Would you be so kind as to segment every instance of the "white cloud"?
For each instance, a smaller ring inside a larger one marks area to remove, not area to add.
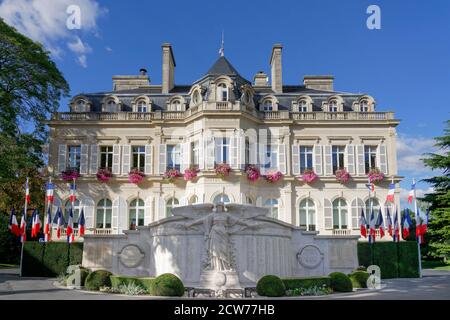
[[[86,66],[86,54],[92,51],[87,43],[82,42],[78,34],[83,33],[91,33],[95,35],[98,33],[97,26],[97,18],[107,11],[99,5],[96,0],[3,0],[0,4],[0,16],[9,24],[13,26],[20,32],[34,40],[40,42],[51,52],[54,57],[61,57],[64,51],[61,45],[61,41],[67,43],[68,48],[77,56],[78,62],[83,61]],[[70,5],[75,5],[79,6],[81,15],[81,20],[80,30],[69,30],[66,25],[67,20],[70,15],[65,12]]]
[[[399,171],[405,171],[413,175],[424,175],[428,174],[432,171],[424,165],[421,159],[424,158],[424,153],[432,152],[436,152],[436,148],[434,147],[435,141],[434,139],[417,136],[404,135],[400,135],[397,140],[397,149],[398,157],[397,162]]]

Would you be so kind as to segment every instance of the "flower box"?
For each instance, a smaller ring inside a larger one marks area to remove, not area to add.
[[[77,169],[73,168],[67,168],[66,170],[61,172],[61,178],[66,182],[71,182],[74,180],[75,180],[80,177],[80,175]]]
[[[178,169],[172,168],[173,169],[169,169],[164,173],[163,178],[168,181],[171,182],[173,182],[178,179],[181,175]]]
[[[112,174],[110,170],[106,168],[104,169],[99,169],[96,174],[97,180],[103,183],[107,183],[110,179],[112,176]]]
[[[260,176],[260,172],[258,168],[256,166],[252,165],[248,165],[246,168],[245,172],[246,172],[248,180],[249,180],[252,182],[254,182],[258,180]]]
[[[348,182],[350,178],[350,175],[346,169],[337,169],[335,173],[336,180],[342,184],[344,184]]]
[[[318,178],[317,174],[312,170],[308,170],[310,169],[306,170],[305,170],[303,174],[301,176],[301,180],[309,184],[317,180]]]
[[[368,174],[369,182],[372,183],[376,184],[380,182],[384,179],[384,175],[378,168],[374,168],[370,170]]]
[[[266,180],[267,181],[271,183],[275,183],[282,179],[283,175],[280,171],[275,171],[277,172],[271,172],[267,173],[264,177]]]
[[[185,169],[183,177],[185,181],[189,181],[192,180],[197,177],[198,172],[200,172],[200,170],[195,167],[191,167],[187,169]]]
[[[145,176],[145,174],[137,169],[132,169],[129,173],[128,179],[130,183],[138,184],[142,182]]]
[[[216,164],[215,171],[216,175],[220,177],[221,178],[225,178],[223,177],[229,176],[229,175],[231,171],[231,167],[226,163],[222,163],[217,165]]]

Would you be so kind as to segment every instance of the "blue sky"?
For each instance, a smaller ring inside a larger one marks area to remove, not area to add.
[[[339,91],[364,92],[376,97],[378,111],[393,111],[402,122],[398,128],[400,174],[409,177],[401,185],[407,189],[412,176],[420,178],[433,174],[422,166],[419,159],[422,153],[432,150],[432,137],[442,134],[449,111],[447,94],[450,87],[450,2],[446,1],[379,1],[350,0],[342,1],[323,0],[309,1],[244,1],[229,0],[225,2],[207,1],[136,1],[54,0],[0,0],[0,16],[34,39],[42,42],[51,51],[56,62],[71,86],[71,94],[111,90],[111,76],[118,74],[136,74],[141,67],[148,68],[152,83],[161,83],[161,44],[169,41],[173,46],[177,65],[175,80],[177,84],[188,84],[200,77],[217,58],[222,29],[225,33],[225,54],[244,77],[251,80],[257,71],[262,70],[269,74],[269,58],[272,44],[283,43],[283,83],[300,84],[305,74],[333,74],[335,78],[335,89]],[[81,30],[65,29],[66,7],[76,3],[81,8],[82,20]],[[381,8],[381,30],[369,30],[366,25],[367,16],[366,9],[373,3]],[[61,110],[67,110],[67,99],[61,102]],[[420,184],[420,188],[427,189],[427,184]]]

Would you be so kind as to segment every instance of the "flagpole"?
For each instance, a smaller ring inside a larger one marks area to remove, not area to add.
[[[374,262],[374,251],[373,247],[375,240],[372,235],[371,232],[371,217],[373,209],[373,204],[372,193],[372,189],[371,191],[372,186],[369,178],[370,189],[369,187],[369,201],[370,205],[369,222],[369,236],[371,247],[371,263],[373,266]]]
[[[21,249],[20,264],[20,277],[22,277],[23,271],[22,273],[23,262],[23,258],[24,242],[25,242],[24,240],[26,236],[26,224],[24,229],[25,237],[22,233],[21,245]],[[27,211],[27,204],[28,204],[26,196],[25,195],[24,213],[23,211],[22,219],[26,219],[25,220],[26,223]],[[26,180],[26,184],[28,188],[28,186],[29,179],[27,176]]]
[[[418,209],[417,205],[416,192],[416,188],[414,186],[414,205],[416,224],[416,239],[418,251],[418,257],[419,275],[420,279],[422,276],[422,270],[421,255],[421,251],[420,247],[421,243],[421,239],[420,234],[417,238],[417,228],[419,220]],[[413,185],[415,185],[415,179],[413,179]]]

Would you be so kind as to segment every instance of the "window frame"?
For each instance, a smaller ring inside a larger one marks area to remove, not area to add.
[[[378,146],[370,145],[364,145],[364,157],[365,173],[368,174],[371,169],[373,169],[377,168],[377,160]]]
[[[333,145],[332,148],[332,162],[333,173],[334,175],[337,170],[345,169],[345,146],[339,145]]]
[[[111,145],[103,145],[99,147],[100,151],[100,155],[99,168],[102,169],[107,169],[111,171],[112,170],[113,160],[113,146]],[[110,166],[109,167],[109,162],[112,165]],[[103,148],[106,148],[106,150],[103,150]]]
[[[300,201],[299,206],[298,212],[299,214],[299,224],[298,224],[300,227],[305,226],[307,231],[316,231],[317,227],[316,222],[316,206],[314,201],[310,198],[305,198]],[[303,213],[305,217],[305,223],[303,226],[302,221],[302,215]],[[304,203],[306,204],[303,208],[302,204]]]
[[[98,229],[112,229],[112,202],[109,198],[105,198],[103,199],[102,199],[97,203],[96,212],[95,228]],[[102,219],[101,224],[103,226],[99,226],[99,213],[103,214],[102,215]],[[109,227],[107,227],[107,218],[109,215]],[[110,205],[109,207],[108,205],[108,201]]]
[[[167,160],[166,170],[175,169],[180,170],[181,168],[181,148],[180,144],[167,144],[166,154]]]
[[[215,152],[214,156],[215,160],[215,165],[217,165],[221,163],[228,163],[230,162],[231,140],[229,137],[217,137],[219,138],[215,138],[215,144],[214,148]]]
[[[345,230],[349,229],[348,221],[348,204],[346,200],[342,198],[338,198],[333,201],[332,204],[333,230],[339,229],[337,230]],[[335,216],[337,213],[337,224],[335,223],[336,218]],[[342,224],[343,220],[345,220],[345,224]],[[336,201],[338,201],[336,207],[335,205]],[[343,201],[344,205],[341,205]],[[345,217],[345,219],[342,218]]]
[[[170,198],[166,200],[165,207],[165,216],[166,218],[171,216],[173,215],[171,212],[172,209],[178,207],[180,204],[179,200],[175,197],[170,197]]]
[[[78,145],[68,145],[67,150],[67,160],[66,167],[69,168],[73,168],[77,169],[78,173],[80,171],[81,161],[81,145],[77,144]],[[72,152],[72,148],[75,148],[76,152]],[[72,158],[75,157],[75,159]]]
[[[145,146],[132,146],[132,168],[135,168],[143,172],[145,169]],[[136,162],[135,160],[137,160],[137,164]]]
[[[279,219],[279,203],[278,199],[274,198],[268,198],[264,203],[263,207],[268,209],[269,211],[269,216],[275,219]],[[275,212],[276,214],[276,215],[274,214]]]
[[[313,160],[314,153],[313,146],[309,146],[308,145],[304,146],[299,146],[299,165],[300,173],[302,174],[307,170],[313,170],[314,163]],[[302,166],[302,161],[305,165],[306,166]],[[310,165],[310,166],[307,165],[311,164]]]
[[[145,202],[140,198],[134,198],[130,203],[130,204],[128,212],[128,222],[130,230],[134,230],[138,226],[144,226],[145,222]],[[133,220],[136,222],[134,226],[136,227],[132,228],[132,223],[131,223]],[[132,220],[133,216],[134,214],[134,219],[133,218]],[[140,223],[142,220],[142,224]]]

